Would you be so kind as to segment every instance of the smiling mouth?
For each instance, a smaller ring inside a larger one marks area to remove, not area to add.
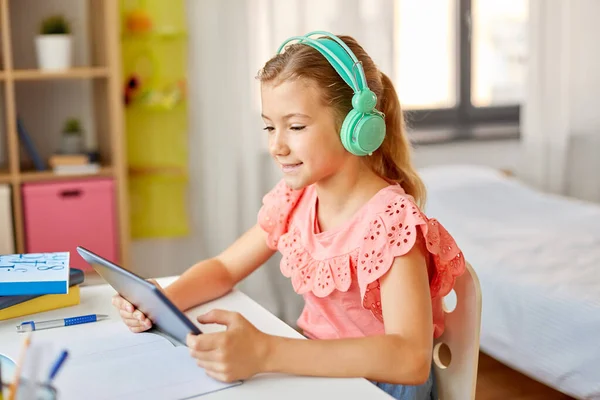
[[[303,163],[301,161],[300,163],[290,164],[280,164],[283,171],[284,172],[292,172],[298,169]]]

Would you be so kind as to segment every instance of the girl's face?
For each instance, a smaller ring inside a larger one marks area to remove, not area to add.
[[[317,88],[306,80],[297,79],[275,85],[271,83],[263,83],[261,88],[262,116],[269,139],[269,151],[282,171],[286,184],[293,189],[300,189],[314,183],[334,176],[340,169],[342,165],[350,156],[341,143],[340,137],[335,127],[335,116],[333,110],[322,103],[320,94]]]

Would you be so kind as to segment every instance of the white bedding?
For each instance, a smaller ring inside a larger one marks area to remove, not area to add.
[[[536,191],[490,168],[470,166],[428,167],[420,171],[428,189],[427,215],[438,219],[455,238],[480,279],[482,290],[482,314],[481,349],[506,364],[556,389],[581,399],[600,399],[600,205],[586,203]]]

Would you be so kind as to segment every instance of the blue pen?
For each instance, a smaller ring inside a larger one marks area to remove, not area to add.
[[[61,319],[56,319],[52,320],[35,322],[36,321],[26,321],[17,326],[17,332],[29,332],[37,330],[54,328],[59,327],[82,324],[92,322],[94,322],[109,318],[108,315],[92,314],[88,315],[74,317]]]
[[[67,350],[63,350],[60,355],[59,357],[53,365],[50,372],[48,380],[48,382],[51,382],[55,377],[58,372],[62,366],[68,355],[68,351]]]

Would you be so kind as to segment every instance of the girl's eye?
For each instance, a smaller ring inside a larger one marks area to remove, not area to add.
[[[263,130],[270,132],[274,130],[274,127],[266,126],[268,127],[263,128]]]
[[[290,129],[292,130],[299,131],[304,129],[306,127],[304,126],[299,126],[295,125],[297,126],[292,126]]]

